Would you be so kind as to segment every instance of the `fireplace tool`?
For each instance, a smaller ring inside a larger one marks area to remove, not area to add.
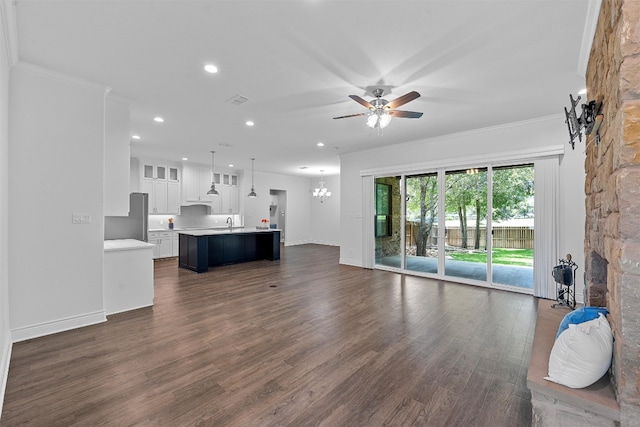
[[[552,309],[560,306],[565,306],[573,310],[576,306],[575,293],[575,273],[578,268],[577,264],[573,262],[571,254],[567,254],[566,259],[560,259],[559,264],[552,269],[552,275],[556,283],[557,293],[557,303],[553,304]]]

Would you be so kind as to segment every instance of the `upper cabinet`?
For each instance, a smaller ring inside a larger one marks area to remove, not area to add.
[[[210,167],[202,165],[184,164],[183,169],[182,192],[183,200],[182,205],[200,204],[204,204],[211,207],[211,214],[239,214],[239,209],[238,188],[239,182],[238,175],[228,171],[214,171],[213,176]],[[207,194],[211,187],[212,182],[215,183],[219,196],[214,196]]]
[[[149,194],[149,214],[180,214],[180,167],[172,165],[157,164],[160,162],[146,161],[142,161],[140,164],[141,173],[140,178],[140,191]]]
[[[209,168],[185,164],[183,167],[183,177],[182,186],[183,204],[187,205],[194,204],[205,204],[210,205],[212,201],[212,196],[208,195],[207,192],[210,188],[211,184],[211,172]]]

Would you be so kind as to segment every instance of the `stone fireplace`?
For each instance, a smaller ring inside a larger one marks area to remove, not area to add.
[[[604,119],[601,127],[599,145],[592,134],[586,141],[585,179],[586,211],[585,236],[585,268],[586,304],[596,306],[606,306],[610,312],[609,319],[615,336],[612,376],[617,399],[620,404],[621,425],[636,425],[640,419],[640,0],[603,0],[587,69],[587,100],[602,99]],[[575,149],[583,149],[579,143]]]

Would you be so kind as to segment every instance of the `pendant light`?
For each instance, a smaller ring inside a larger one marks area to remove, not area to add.
[[[211,177],[212,181],[210,190],[207,193],[208,195],[219,196],[219,192],[217,191],[215,187],[214,176],[214,155],[215,151],[211,151],[212,155]]]
[[[250,198],[256,198],[258,197],[255,191],[254,186],[254,164],[255,158],[251,158],[252,162],[252,175],[251,190],[247,197]]]

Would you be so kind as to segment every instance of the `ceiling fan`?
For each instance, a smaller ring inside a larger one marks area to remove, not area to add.
[[[386,100],[381,98],[384,92],[384,89],[374,89],[372,93],[377,98],[370,102],[356,95],[349,95],[349,97],[362,105],[371,112],[354,114],[344,116],[334,117],[334,119],[338,119],[361,116],[368,116],[367,121],[367,125],[372,128],[383,128],[388,125],[392,117],[415,118],[419,118],[424,114],[420,112],[397,110],[395,108],[405,104],[419,97],[419,93],[415,91],[410,92],[391,101]]]

